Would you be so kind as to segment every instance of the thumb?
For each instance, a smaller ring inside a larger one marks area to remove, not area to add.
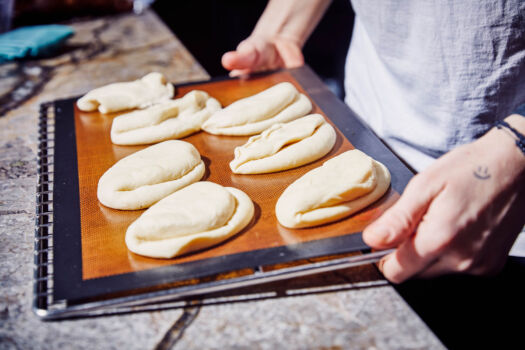
[[[224,54],[221,61],[224,68],[228,70],[251,70],[254,66],[257,61],[258,55],[257,51],[254,45],[249,42],[243,42],[236,51],[231,51]]]
[[[437,186],[431,186],[432,182],[424,181],[427,177],[422,173],[413,178],[408,185],[399,200],[380,217],[366,228],[363,232],[363,239],[365,243],[374,248],[380,249],[384,249],[396,247],[408,237],[413,234],[428,208],[433,199],[442,190]]]

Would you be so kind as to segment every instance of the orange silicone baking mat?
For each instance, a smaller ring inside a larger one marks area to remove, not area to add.
[[[340,153],[354,148],[352,144],[334,124],[337,134],[337,141],[331,152],[321,159],[310,164],[291,170],[261,175],[237,175],[230,172],[229,163],[233,158],[234,148],[245,143],[249,137],[214,136],[201,131],[182,139],[193,144],[199,151],[206,164],[205,180],[241,189],[250,196],[255,206],[255,216],[247,228],[222,244],[191,254],[171,259],[153,259],[131,253],[126,247],[124,240],[127,227],[144,211],[124,211],[108,208],[99,203],[96,196],[98,179],[115,162],[147,146],[119,146],[111,144],[110,131],[113,118],[119,114],[104,115],[97,112],[81,112],[75,106],[74,117],[78,171],[78,185],[80,204],[82,280],[87,280],[145,270],[170,265],[268,248],[290,245],[360,232],[370,222],[376,218],[398,199],[398,194],[392,187],[382,199],[359,213],[341,221],[309,229],[287,229],[278,224],[274,211],[275,203],[280,195],[287,186],[302,175]],[[195,89],[206,91],[225,107],[238,99],[252,95],[280,82],[288,81],[308,96],[307,92],[289,71],[282,71],[245,79],[229,79],[177,87],[175,99]],[[313,105],[312,113],[322,113],[330,122],[330,113],[322,110],[311,98]]]

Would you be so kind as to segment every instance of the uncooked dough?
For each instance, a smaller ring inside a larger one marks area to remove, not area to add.
[[[178,99],[165,101],[142,110],[134,111],[116,117],[113,121],[111,131],[111,139],[114,144],[123,145],[130,145],[149,144],[171,139],[176,139],[184,137],[200,130],[203,123],[215,112],[221,109],[221,105],[216,99],[212,98],[204,91],[195,90],[188,93],[183,97]]]
[[[120,160],[105,172],[99,180],[97,194],[99,201],[105,206],[116,209],[133,210],[147,208],[161,199],[182,188],[201,179],[205,172],[205,166],[196,148],[188,142],[176,140],[171,140],[154,145],[132,154]]]
[[[161,73],[154,72],[146,75],[140,79],[129,82],[122,82],[110,84],[102,87],[97,88],[89,92],[77,101],[78,108],[83,111],[94,111],[98,109],[101,113],[110,113],[128,109],[143,108],[173,97],[174,93],[174,88]]]
[[[198,182],[184,188],[161,200],[146,211],[135,221],[128,228],[125,239],[128,249],[137,254],[155,258],[169,258],[213,246],[227,239],[242,230],[252,219],[254,212],[254,205],[250,198],[242,191],[235,188],[226,187],[210,182]]]
[[[255,174],[275,172],[294,168],[314,161],[326,155],[332,148],[336,140],[336,134],[334,128],[319,114],[312,114],[287,123],[275,124],[258,135],[251,137],[246,144],[236,148],[234,152],[235,156],[234,160],[230,163],[230,167],[235,174]]]
[[[284,82],[271,87],[255,95],[241,99],[233,103],[221,110],[214,113],[204,124],[202,128],[208,133],[220,135],[251,135],[258,134],[276,123],[281,123],[290,121],[306,115],[311,111],[312,106],[310,100],[303,94],[299,93],[295,87],[290,83]]]
[[[359,150],[352,150],[341,154],[327,161],[320,167],[314,169],[304,175],[288,186],[278,200],[275,209],[277,218],[281,225],[290,228],[299,228],[315,226],[335,221],[348,216],[364,208],[382,197],[389,187],[390,183],[390,174],[387,168],[381,163],[376,161]]]

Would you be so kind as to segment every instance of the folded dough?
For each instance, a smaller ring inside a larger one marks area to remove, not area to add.
[[[132,154],[120,160],[105,172],[99,180],[97,194],[99,201],[104,205],[115,209],[132,210],[147,208],[159,200],[184,187],[201,179],[205,172],[205,166],[196,148],[191,143],[175,140],[171,140],[154,145]]]
[[[376,201],[386,192],[390,184],[390,173],[385,166],[358,150],[352,150],[341,154],[327,161],[320,167],[314,169],[304,175],[288,186],[278,200],[275,208],[278,221],[285,227],[296,228],[311,227],[338,220],[354,213]]]
[[[230,167],[233,172],[239,174],[255,174],[275,172],[294,168],[314,161],[326,155],[332,148],[336,140],[336,134],[334,128],[319,114],[312,114],[287,123],[275,124],[258,135],[251,137],[246,144],[236,148],[234,152],[235,156],[234,160],[230,163]]]
[[[77,101],[78,108],[83,111],[94,111],[98,109],[101,113],[110,113],[128,109],[139,108],[144,108],[160,101],[172,98],[174,93],[174,88],[172,84],[168,83],[166,79],[161,73],[154,72],[148,74],[140,79],[129,82],[122,82],[110,84],[93,90],[89,92]]]
[[[178,99],[165,101],[142,110],[135,111],[124,114],[117,117],[113,120],[111,131],[111,139],[114,144],[123,145],[130,145],[149,144],[171,139],[175,139],[184,137],[200,130],[203,123],[215,112],[221,109],[221,105],[216,99],[212,98],[204,91],[195,90],[188,93],[183,97]]]
[[[128,249],[137,254],[157,258],[169,258],[212,246],[225,240],[242,230],[252,219],[254,212],[254,205],[250,198],[243,192],[237,189],[223,186],[210,182],[198,182],[184,188],[161,200],[146,211],[135,221],[128,228],[125,239]]]
[[[213,114],[204,124],[202,128],[208,133],[220,135],[253,135],[261,132],[276,123],[281,123],[293,120],[308,114],[311,110],[312,106],[310,100],[303,94],[299,93],[295,87],[290,83],[284,82],[271,87],[255,95],[236,101],[225,108]]]

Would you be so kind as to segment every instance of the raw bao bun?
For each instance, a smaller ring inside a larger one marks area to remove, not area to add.
[[[284,82],[271,87],[255,95],[236,101],[223,109],[213,114],[204,124],[202,129],[209,133],[219,135],[232,135],[237,136],[252,135],[260,133],[274,124],[291,121],[300,117],[304,116],[310,112],[312,107],[310,100],[303,94],[299,93],[295,87],[290,83]]]
[[[281,123],[273,125],[259,135],[251,137],[246,144],[236,148],[234,152],[235,156],[234,160],[230,163],[230,167],[233,172],[239,174],[257,174],[275,172],[294,168],[314,161],[326,155],[334,146],[336,139],[335,129],[319,114],[312,114],[287,123]]]
[[[188,93],[183,97],[175,100],[167,100],[142,110],[135,111],[118,116],[113,121],[111,131],[111,139],[114,144],[123,145],[131,145],[150,144],[159,142],[170,139],[176,139],[184,137],[200,130],[203,123],[215,112],[221,109],[221,105],[216,99],[212,98],[204,91],[195,90]]]
[[[161,73],[154,72],[148,74],[140,79],[130,82],[123,82],[110,84],[93,90],[89,92],[77,101],[77,105],[80,110],[88,112],[98,110],[102,113],[106,114],[123,110],[138,108],[144,108],[164,100],[172,98],[174,94],[174,88],[172,84],[168,83],[166,79]]]
[[[254,205],[250,198],[243,192],[237,189],[223,186],[210,182],[198,182],[184,188],[161,200],[146,211],[135,221],[128,228],[125,239],[128,249],[137,254],[155,258],[169,258],[209,247],[217,244],[240,232],[252,219],[254,212]]]
[[[288,186],[278,200],[276,206],[276,216],[281,225],[290,228],[301,228],[315,226],[335,221],[348,216],[364,208],[382,197],[389,187],[390,183],[390,173],[385,166],[358,150],[352,150],[341,154],[327,161],[321,166],[310,171]]]
[[[154,145],[132,154],[120,160],[105,172],[99,180],[97,192],[98,200],[105,206],[116,209],[133,210],[147,208],[161,199],[182,188],[201,179],[205,172],[205,166],[196,148],[191,143],[175,140],[171,140]]]

